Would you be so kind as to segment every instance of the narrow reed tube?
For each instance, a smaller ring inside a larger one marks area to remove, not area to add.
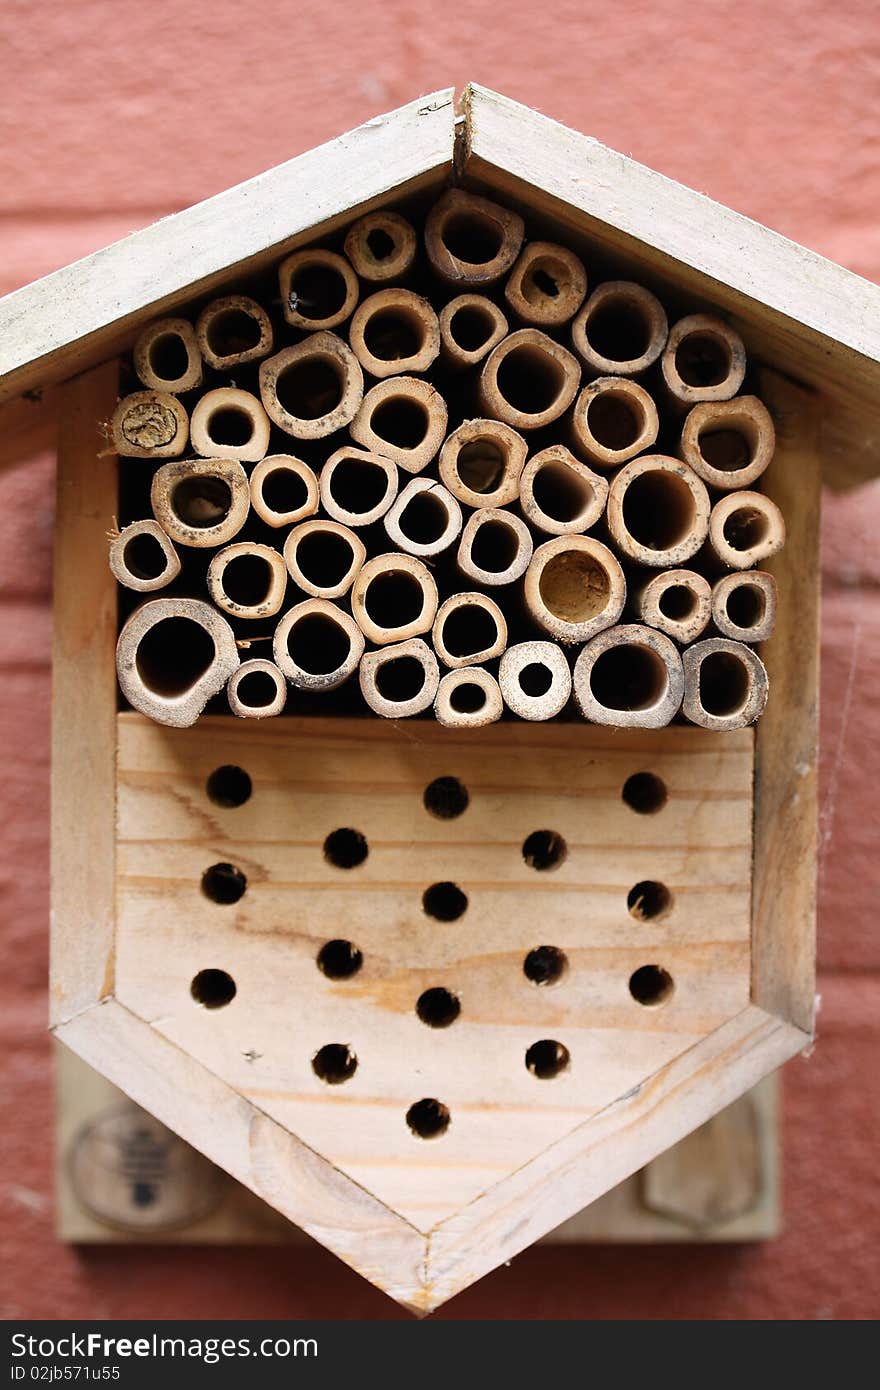
[[[711,619],[712,591],[708,581],[701,575],[689,569],[679,568],[668,570],[654,576],[635,592],[634,606],[640,622],[657,629],[683,645],[696,640],[703,632]]]
[[[167,318],[153,322],[144,329],[136,341],[133,351],[133,360],[136,373],[146,389],[177,394],[194,389],[201,385],[203,374],[201,352],[192,325],[184,318]]]
[[[346,343],[329,331],[312,334],[294,346],[286,348],[261,363],[259,371],[260,393],[264,407],[271,420],[285,432],[297,438],[314,439],[322,438],[347,425],[353,420],[361,404],[364,386],[362,368]]]
[[[498,508],[515,501],[518,496],[520,478],[528,452],[525,440],[516,430],[498,420],[471,418],[450,433],[440,452],[439,473],[444,484],[459,501],[475,508]]]
[[[505,286],[505,298],[511,310],[522,322],[539,327],[558,327],[570,321],[581,307],[587,291],[587,275],[582,261],[569,249],[551,242],[535,241],[526,244],[514,266]]]
[[[544,721],[558,715],[568,702],[572,688],[572,678],[567,659],[559,646],[552,642],[536,640],[520,643],[508,648],[501,657],[498,681],[505,704],[516,716],[531,721]]]
[[[680,456],[707,484],[721,490],[732,490],[750,486],[763,474],[772,459],[775,447],[775,430],[771,416],[761,401],[753,396],[744,396],[722,402],[705,402],[694,406],[685,419],[681,437]]]
[[[273,640],[274,661],[293,687],[306,692],[321,693],[338,688],[353,675],[362,657],[365,645],[363,635],[350,615],[328,600],[319,598],[308,598],[285,613],[276,628]]]
[[[653,398],[639,384],[626,378],[602,377],[591,382],[578,396],[572,416],[572,440],[576,452],[593,464],[604,469],[615,468],[655,445],[659,430],[659,418]]]
[[[283,553],[288,572],[296,585],[310,596],[332,599],[341,598],[347,593],[366,559],[366,549],[360,538],[349,528],[337,522],[323,519],[311,519],[293,528],[285,541]]]
[[[280,715],[285,707],[287,696],[287,686],[283,674],[273,662],[263,658],[255,658],[242,663],[229,679],[227,686],[227,697],[231,712],[237,717],[257,720]]]
[[[351,437],[366,449],[389,457],[401,468],[410,473],[419,473],[434,459],[445,437],[447,426],[447,406],[439,392],[426,381],[414,377],[398,376],[380,382],[368,391],[351,425]]]
[[[456,371],[479,364],[508,334],[508,321],[499,307],[492,300],[477,294],[469,293],[455,297],[440,311],[439,318],[442,357],[445,364]]]
[[[196,338],[204,361],[215,370],[224,371],[263,359],[271,353],[273,346],[273,329],[268,314],[254,299],[244,295],[233,294],[211,301],[201,312],[196,323]]]
[[[145,390],[128,395],[119,401],[110,422],[109,431],[115,452],[123,457],[153,459],[177,458],[184,452],[189,436],[189,418],[182,404],[170,393],[152,390]]]
[[[649,455],[630,461],[617,474],[610,487],[606,515],[611,538],[622,556],[650,567],[679,567],[694,556],[704,543],[709,530],[710,500],[704,484],[685,463],[660,455]]]
[[[777,586],[773,575],[762,571],[750,570],[725,575],[714,586],[711,597],[711,613],[715,626],[723,637],[741,642],[756,643],[769,639],[775,627],[777,604]]]
[[[478,288],[495,283],[511,268],[519,253],[524,235],[524,222],[518,214],[491,201],[458,188],[448,190],[432,208],[426,220],[424,233],[426,250],[430,263],[439,276],[449,284],[463,288]]]
[[[639,624],[627,624],[602,631],[583,647],[574,666],[574,697],[584,719],[597,724],[637,728],[658,728],[668,724],[680,708],[684,691],[684,676],[681,658],[673,642],[663,633]]]
[[[519,430],[533,430],[545,427],[560,417],[572,404],[580,383],[580,366],[572,354],[538,329],[528,328],[513,332],[495,348],[487,359],[480,376],[479,395],[483,413]]]
[[[453,728],[478,728],[485,727],[501,718],[503,711],[503,701],[499,684],[489,672],[480,667],[465,667],[447,672],[440,680],[434,703],[435,717],[442,726]]]
[[[526,608],[535,623],[557,640],[566,644],[586,642],[601,630],[618,622],[626,600],[626,583],[621,566],[610,550],[599,541],[589,537],[573,535],[553,538],[536,549],[525,575],[523,595]]]
[[[164,588],[179,575],[181,568],[179,556],[169,538],[156,521],[148,519],[133,522],[112,538],[110,548],[109,561],[111,570],[118,582],[125,587],[138,592],[151,592]]]
[[[207,583],[209,593],[216,606],[229,615],[243,619],[257,619],[272,616],[280,610],[285,597],[288,573],[282,556],[271,547],[253,542],[240,542],[221,549],[212,558],[208,568]]]
[[[425,559],[433,558],[443,553],[458,540],[463,524],[461,507],[455,497],[441,484],[430,478],[414,477],[401,491],[383,520],[388,537],[397,548],[409,554]]]
[[[432,631],[433,645],[441,661],[447,666],[454,669],[477,666],[501,656],[507,644],[508,630],[505,617],[499,606],[487,595],[477,592],[450,595],[439,607]]]
[[[716,556],[726,568],[744,571],[770,558],[785,546],[786,533],[784,518],[775,503],[763,494],[752,491],[731,492],[720,499],[712,509],[709,525],[709,539]]]
[[[464,526],[457,555],[458,568],[464,578],[481,587],[498,587],[515,582],[525,573],[533,554],[533,541],[527,526],[519,517],[503,509],[483,509],[473,513]]]
[[[397,467],[392,461],[382,455],[348,445],[339,449],[328,458],[321,471],[320,480],[320,497],[325,510],[332,519],[353,528],[371,525],[385,515],[398,493],[399,482]]]
[[[203,457],[236,459],[240,462],[256,462],[264,457],[269,446],[270,426],[268,417],[260,401],[248,391],[226,387],[207,392],[197,403],[192,412],[190,423],[190,437],[192,448]]]
[[[605,510],[609,487],[608,480],[577,460],[570,450],[562,444],[549,446],[531,458],[520,475],[519,490],[520,506],[527,521],[538,530],[553,535],[564,535],[582,533],[592,528],[599,521]]]
[[[351,608],[355,619],[367,639],[378,646],[401,642],[430,631],[437,613],[438,595],[436,583],[431,573],[422,562],[409,555],[390,553],[369,559],[355,577],[351,597]]]
[[[427,300],[409,290],[401,288],[387,288],[379,291],[361,302],[354,314],[349,331],[350,346],[366,372],[379,379],[401,374],[427,371],[438,357],[440,349],[440,332],[437,314]]]
[[[250,505],[248,478],[239,462],[229,459],[196,459],[175,461],[161,465],[153,477],[151,488],[151,504],[155,519],[173,541],[196,548],[211,548],[227,543],[239,532],[247,519]]]
[[[233,631],[226,620],[210,604],[190,598],[163,598],[148,600],[131,615],[123,627],[118,640],[116,658],[119,683],[123,694],[134,709],[163,725],[182,728],[192,726],[209,699],[220,692],[240,662]]]
[[[572,324],[572,344],[590,374],[621,376],[630,378],[642,375],[657,361],[664,349],[668,336],[667,316],[659,300],[642,286],[630,281],[608,281],[597,286]]]
[[[345,254],[360,279],[372,283],[381,283],[401,278],[409,272],[416,255],[417,241],[415,230],[410,222],[398,213],[381,209],[365,215],[353,224],[346,236],[344,246]]]
[[[350,317],[358,301],[359,289],[357,277],[345,257],[321,248],[310,248],[295,252],[280,263],[278,272],[282,311],[287,322],[296,327],[312,331],[328,330],[338,327]]]
[[[382,717],[396,719],[414,716],[430,708],[436,696],[439,684],[439,669],[435,655],[421,637],[411,639],[365,653],[360,665],[360,687],[364,700],[372,711]]]
[[[685,687],[682,711],[687,719],[701,727],[716,731],[725,731],[746,727],[759,718],[765,707],[770,687],[765,667],[754,651],[741,643],[724,638],[710,638],[687,648],[683,654]]]
[[[292,455],[276,454],[262,459],[250,474],[250,489],[251,505],[256,515],[269,526],[276,529],[294,524],[314,514],[318,509],[320,497],[318,480],[310,466]]]
[[[707,314],[694,314],[679,320],[671,330],[661,360],[663,380],[672,403],[689,409],[697,403],[725,401],[735,396],[743,383],[746,369],[745,347],[739,335],[720,318]]]

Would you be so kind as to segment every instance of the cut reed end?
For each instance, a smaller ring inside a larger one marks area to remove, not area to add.
[[[701,727],[716,731],[726,731],[746,727],[759,718],[765,708],[769,690],[769,682],[766,669],[757,654],[742,643],[723,638],[710,638],[687,648],[683,654],[685,689],[682,710],[686,718]]]
[[[581,650],[574,668],[574,698],[583,717],[592,723],[630,728],[659,728],[668,724],[681,707],[684,690],[684,676],[681,657],[675,645],[665,634],[639,624],[625,624],[600,633]]]

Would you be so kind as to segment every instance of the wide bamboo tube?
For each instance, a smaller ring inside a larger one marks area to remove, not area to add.
[[[434,703],[435,717],[442,726],[453,728],[481,728],[497,721],[503,713],[503,700],[498,682],[489,672],[480,667],[472,666],[449,671],[440,680]]]
[[[777,606],[777,587],[775,579],[771,574],[762,571],[750,570],[725,575],[714,586],[711,597],[711,613],[715,626],[723,637],[747,643],[755,643],[767,640],[772,634],[775,626]]]
[[[450,433],[440,452],[439,465],[440,478],[452,494],[462,502],[474,508],[502,507],[515,500],[519,493],[519,483],[528,450],[525,440],[517,431],[500,421],[488,419],[472,419],[466,421]]]
[[[580,382],[580,367],[575,357],[563,347],[538,329],[526,328],[513,332],[492,350],[482,370],[479,385],[479,396],[484,413],[519,430],[535,430],[553,423],[569,408],[575,398]]]
[[[427,300],[409,290],[395,287],[381,290],[362,301],[354,313],[349,331],[349,344],[366,372],[379,379],[401,374],[427,371],[438,357],[440,349],[440,332],[437,314]]]
[[[524,221],[518,214],[487,199],[453,187],[445,193],[429,212],[424,228],[425,246],[430,263],[441,278],[453,286],[477,288],[495,283],[511,268],[519,253],[524,235]]]
[[[439,313],[442,359],[447,366],[457,371],[478,365],[508,333],[508,321],[499,307],[491,300],[479,294],[467,293],[452,299]]]
[[[314,514],[318,509],[320,498],[318,479],[309,465],[294,456],[277,453],[262,459],[250,474],[250,494],[253,511],[268,525],[276,529],[294,524]]]
[[[712,509],[709,525],[709,539],[716,556],[726,568],[740,570],[746,570],[776,554],[784,545],[786,536],[785,521],[777,505],[769,498],[760,493],[752,491],[739,491],[726,494]]]
[[[661,455],[650,455],[635,459],[624,465],[611,484],[606,513],[609,532],[620,554],[626,558],[654,568],[681,566],[701,549],[708,533],[711,504],[705,485],[684,462]]]
[[[134,369],[146,389],[177,394],[194,389],[201,385],[203,375],[202,360],[196,334],[188,321],[182,318],[165,318],[149,324],[140,334],[133,349]]]
[[[112,538],[109,559],[110,568],[120,585],[138,592],[150,592],[162,589],[172,582],[180,573],[181,565],[177,551],[167,535],[155,520],[148,519],[133,522]]]
[[[407,472],[419,473],[434,459],[445,437],[448,417],[446,403],[438,391],[426,381],[411,376],[398,376],[380,382],[367,392],[351,424],[350,432],[353,438],[366,449],[386,456]]]
[[[659,417],[654,401],[644,388],[634,381],[621,377],[602,377],[593,381],[582,390],[576,401],[571,422],[573,444],[576,451],[596,466],[607,469],[615,468],[655,445],[659,430]]]
[[[262,359],[272,352],[274,338],[272,325],[268,315],[258,302],[246,295],[233,294],[211,301],[201,312],[196,323],[196,337],[202,356],[207,364],[217,370],[224,371]]]
[[[294,527],[285,541],[283,554],[288,571],[295,584],[310,596],[332,599],[342,598],[348,591],[366,559],[366,549],[360,538],[349,528],[335,521],[315,518]]]
[[[528,721],[542,721],[555,717],[567,704],[571,694],[572,678],[567,659],[559,646],[552,642],[536,640],[517,644],[508,648],[501,657],[498,680],[504,702],[513,713]]]
[[[644,374],[660,357],[668,338],[668,323],[665,311],[659,300],[642,286],[630,281],[607,281],[596,287],[572,324],[572,342],[576,352],[591,374],[635,377]]]
[[[605,510],[609,488],[608,480],[580,463],[566,446],[556,443],[534,455],[526,464],[520,477],[519,488],[520,505],[527,521],[538,530],[553,535],[584,533],[598,522]]]
[[[397,495],[399,486],[398,470],[394,462],[380,454],[348,445],[339,449],[328,458],[320,473],[320,496],[324,509],[331,518],[347,526],[355,528],[371,525],[385,515]]]
[[[482,509],[473,513],[464,527],[457,554],[458,569],[465,578],[480,587],[498,587],[515,582],[524,574],[532,557],[533,545],[531,534],[523,521],[512,513],[503,509]]]
[[[124,457],[154,459],[178,458],[184,451],[189,437],[189,420],[186,410],[173,394],[161,391],[145,390],[128,395],[119,401],[110,422],[109,431],[115,452]]]
[[[362,404],[364,386],[362,368],[349,347],[335,333],[315,332],[294,346],[286,348],[261,363],[259,371],[260,392],[264,407],[271,420],[287,433],[301,439],[320,439],[351,423]]]
[[[421,638],[417,637],[365,653],[360,665],[360,687],[364,700],[373,712],[385,718],[404,718],[419,714],[431,707],[437,693],[439,682],[439,669],[435,655]]]
[[[414,477],[403,488],[384,519],[384,527],[392,543],[406,553],[425,559],[433,558],[441,554],[457,541],[462,529],[463,519],[461,508],[455,497],[441,484],[430,478]]]
[[[738,334],[718,317],[707,314],[694,314],[679,320],[671,329],[661,360],[663,381],[674,405],[689,408],[701,402],[730,400],[739,391],[745,375],[746,359],[744,344]]]
[[[523,595],[526,608],[536,624],[556,639],[566,644],[586,642],[603,629],[618,622],[626,600],[626,581],[619,562],[609,549],[599,541],[585,536],[572,535],[555,538],[544,543],[536,549],[525,575]]]
[[[219,609],[232,616],[243,619],[257,619],[272,616],[280,610],[285,596],[288,574],[283,557],[270,546],[248,541],[233,544],[220,550],[211,559],[207,575],[207,585],[210,596]]]
[[[769,412],[760,400],[752,395],[721,402],[705,402],[694,406],[685,419],[680,442],[680,456],[707,484],[721,490],[732,490],[750,486],[763,474],[772,459],[775,447],[775,429]]]
[[[237,717],[257,720],[280,715],[285,707],[287,696],[287,686],[283,674],[273,662],[263,658],[255,658],[242,663],[232,675],[227,683],[227,697],[231,712]]]
[[[194,459],[173,461],[160,466],[153,478],[151,488],[151,504],[156,520],[172,540],[184,545],[199,548],[211,548],[227,543],[239,532],[247,519],[250,503],[248,479],[240,463],[230,459]]]
[[[116,659],[119,682],[123,695],[135,709],[159,723],[173,727],[189,727],[195,722],[208,700],[220,692],[240,662],[232,627],[210,604],[191,598],[163,598],[148,600],[128,618],[118,638]]]
[[[366,562],[355,577],[351,595],[352,614],[367,639],[378,646],[401,642],[430,631],[437,613],[438,601],[437,585],[431,573],[422,562],[409,555],[389,553],[374,557]]]
[[[450,595],[439,607],[432,630],[433,646],[444,665],[454,669],[477,666],[501,656],[507,644],[508,632],[506,619],[500,607],[487,595],[477,591]]]
[[[664,571],[656,575],[635,592],[634,606],[640,622],[656,628],[681,644],[686,644],[699,638],[710,621],[712,602],[712,591],[708,581],[701,575],[692,570],[678,568]]]
[[[602,631],[583,647],[575,665],[573,685],[575,700],[584,718],[593,723],[623,727],[656,728],[666,726],[680,709],[684,690],[684,676],[681,658],[672,640],[663,633],[639,624],[626,624]]]
[[[682,711],[687,719],[703,728],[721,732],[746,727],[759,718],[765,707],[769,689],[768,673],[757,654],[744,644],[724,638],[710,638],[687,648],[683,654],[685,687]]]
[[[216,458],[232,458],[242,462],[257,462],[265,456],[270,440],[270,422],[261,402],[249,392],[231,387],[223,387],[205,393],[194,406],[190,421],[190,441],[195,452],[205,457]]]
[[[287,322],[296,327],[312,331],[329,330],[337,327],[350,317],[358,301],[359,287],[357,276],[345,257],[321,248],[308,248],[293,253],[280,263],[278,270],[282,311]]]
[[[352,676],[362,657],[365,645],[363,634],[350,615],[328,600],[320,598],[309,598],[286,612],[276,628],[273,640],[273,653],[276,664],[294,687],[306,692],[321,693],[336,689]]]
[[[505,298],[512,312],[524,323],[540,327],[558,327],[570,321],[580,308],[587,291],[587,275],[582,261],[569,249],[551,242],[535,241],[526,244],[515,264],[505,285]]]
[[[370,283],[380,283],[401,278],[409,272],[415,258],[417,247],[417,236],[412,224],[398,213],[381,209],[367,214],[352,225],[346,236],[344,246],[345,254],[359,278]]]

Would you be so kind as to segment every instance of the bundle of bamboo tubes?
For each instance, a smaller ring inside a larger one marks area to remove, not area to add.
[[[747,356],[738,333],[720,319],[700,312],[670,322],[656,294],[624,278],[590,284],[589,269],[572,248],[529,238],[520,213],[454,187],[419,218],[384,209],[363,216],[332,244],[300,248],[280,262],[275,282],[209,301],[195,315],[160,319],[140,334],[131,356],[132,390],[120,400],[108,430],[120,459],[120,529],[111,538],[110,565],[125,594],[117,664],[122,693],[134,708],[167,725],[189,726],[211,700],[244,718],[265,718],[289,709],[366,709],[391,719],[432,712],[445,726],[478,727],[507,714],[531,721],[566,715],[605,725],[660,728],[678,716],[715,731],[741,727],[760,717],[768,694],[766,669],[753,648],[774,630],[775,580],[758,566],[784,544],[784,519],[758,484],[774,453],[774,426],[765,405],[747,389]]]

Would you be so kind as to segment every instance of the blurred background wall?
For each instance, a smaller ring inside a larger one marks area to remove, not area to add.
[[[191,0],[186,6],[170,0],[3,0],[0,19],[0,292],[5,292],[429,90],[474,79],[534,106],[875,280],[880,277],[880,18],[875,0],[742,0],[738,3],[631,0],[615,5],[479,0],[456,6],[405,0]],[[880,1087],[880,933],[877,929],[877,787],[880,782],[880,488],[825,500],[819,1046],[788,1066],[785,1079],[784,1236],[759,1248],[532,1249],[454,1301],[440,1318],[853,1318],[876,1314],[880,1305]],[[321,1250],[92,1249],[59,1247],[52,1234],[52,1126],[50,1055],[45,1031],[50,593],[53,459],[40,456],[0,473],[0,709],[2,720],[0,923],[4,964],[0,986],[0,1315],[7,1317],[397,1317],[393,1305]]]

